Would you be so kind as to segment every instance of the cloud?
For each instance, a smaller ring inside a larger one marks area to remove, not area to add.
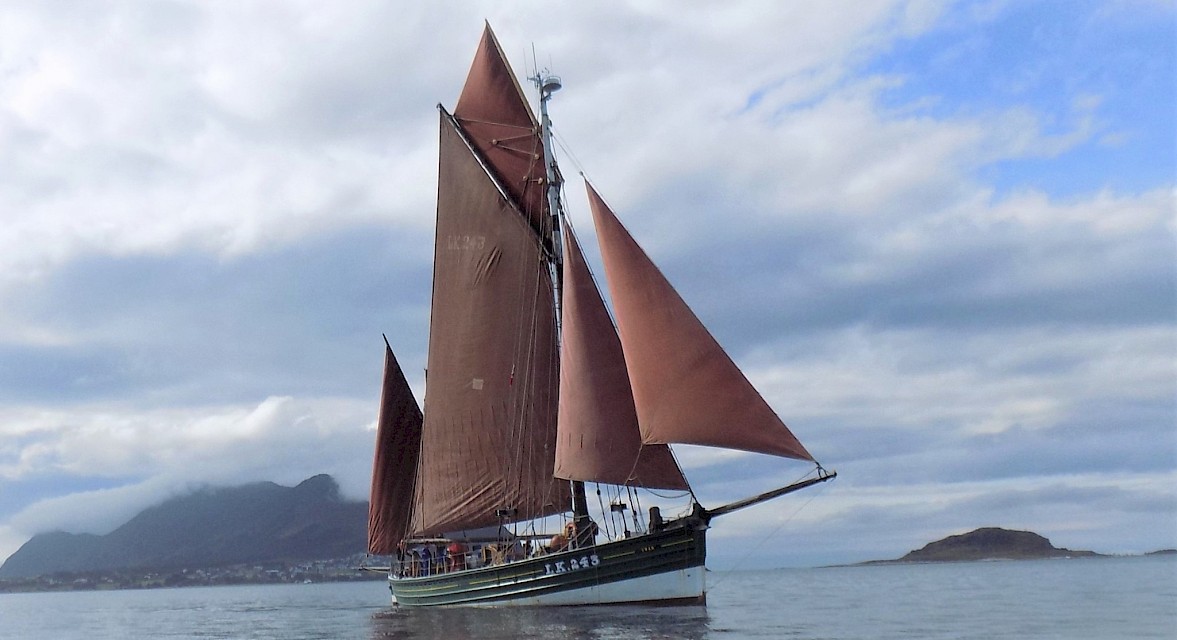
[[[188,247],[231,256],[336,227],[341,218],[363,221],[398,219],[411,224],[428,224],[426,195],[410,186],[433,179],[427,109],[406,109],[404,100],[424,93],[428,73],[399,72],[399,92],[381,70],[404,61],[415,41],[371,33],[377,24],[411,25],[397,20],[364,19],[365,11],[389,11],[390,7],[347,5],[342,11],[317,10],[314,19],[303,19],[304,8],[247,6],[217,10],[198,4],[175,3],[108,10],[86,5],[62,13],[35,7],[13,8],[5,35],[8,65],[0,115],[9,144],[0,196],[22,214],[10,220],[0,251],[8,285],[28,281],[84,252],[96,250],[115,255],[160,253]]]
[[[9,530],[22,533],[26,540],[33,533],[61,530],[78,533],[106,534],[129,520],[146,507],[161,503],[169,498],[194,490],[198,485],[184,481],[154,477],[141,483],[106,489],[74,493],[38,502],[24,509],[9,520]],[[93,509],[94,504],[101,504],[103,509]]]
[[[254,405],[188,408],[174,407],[152,410],[114,405],[85,405],[68,410],[33,409],[5,411],[2,433],[7,437],[23,438],[33,442],[9,452],[0,462],[0,477],[16,480],[47,471],[80,477],[186,478],[192,481],[226,483],[258,478],[294,483],[321,471],[336,474],[345,493],[353,496],[366,494],[368,471],[363,461],[370,457],[375,417],[369,403],[349,398],[302,400],[286,397],[269,397]]]
[[[428,279],[428,257],[418,250],[429,236],[362,227],[345,232],[323,235],[303,243],[228,260],[189,250],[164,256],[117,257],[89,254],[52,273],[39,287],[24,289],[8,297],[8,312],[0,324],[0,397],[14,403],[53,399],[59,403],[87,402],[114,394],[133,395],[151,403],[212,403],[252,400],[267,394],[349,394],[361,389],[377,395],[381,332],[387,330],[404,357],[423,349],[428,310],[428,291],[417,284]],[[340,356],[348,350],[361,357],[367,368]],[[28,340],[30,333],[48,338]]]

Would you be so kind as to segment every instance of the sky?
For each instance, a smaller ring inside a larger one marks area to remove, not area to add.
[[[584,239],[593,233],[578,171],[585,174],[786,423],[838,480],[716,521],[709,561],[722,567],[809,566],[896,557],[938,538],[988,525],[1035,531],[1061,547],[1133,554],[1177,545],[1177,8],[1168,0],[1038,1],[621,2],[617,3],[304,1],[0,2],[0,559],[42,530],[107,533],[145,507],[198,487],[266,480],[291,485],[319,472],[334,475],[349,498],[367,498],[385,333],[420,399],[424,392],[436,187],[437,102],[453,107],[486,19],[521,76],[537,61],[564,79],[551,105],[572,222]],[[684,446],[675,450],[702,503],[710,507],[788,483],[809,470],[795,461]]]

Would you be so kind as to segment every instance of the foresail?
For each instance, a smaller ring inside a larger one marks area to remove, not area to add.
[[[409,524],[422,427],[422,413],[390,346],[386,345],[384,373],[377,427],[377,437],[370,494],[368,526],[368,553],[384,555],[393,554],[399,541],[405,537]]]
[[[539,127],[513,72],[488,24],[485,29],[462,92],[452,112],[472,144],[536,231],[542,238],[550,238],[552,233],[544,186],[546,178]]]
[[[506,199],[470,149],[453,120],[443,113],[441,129],[435,264],[422,449],[412,527],[413,534],[433,534],[528,519],[569,509],[568,483],[553,479],[558,374],[553,288],[540,240],[513,202]]]
[[[558,430],[556,450],[555,475],[565,479],[664,489],[689,490],[688,485],[667,446],[663,444],[642,445],[622,348],[613,325],[574,236],[565,230],[564,248],[561,361]]]
[[[586,185],[630,381],[643,442],[697,444],[772,454],[797,459],[814,459],[757,392],[590,185]]]

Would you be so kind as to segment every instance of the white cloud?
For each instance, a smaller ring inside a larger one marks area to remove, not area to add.
[[[25,535],[26,539],[36,533],[60,530],[75,533],[105,534],[129,520],[145,508],[162,502],[171,497],[185,493],[197,487],[198,483],[174,478],[154,477],[140,483],[115,488],[76,493],[40,501],[26,508],[10,519],[10,528]]]
[[[1052,428],[1090,403],[1114,400],[1128,401],[1163,398],[1177,380],[1177,366],[1171,358],[1175,344],[1170,331],[1162,328],[1115,331],[1099,328],[1061,333],[1048,328],[979,334],[920,330],[888,332],[855,328],[825,335],[807,356],[789,358],[783,353],[757,353],[750,360],[780,364],[748,367],[748,375],[780,414],[796,425],[832,419],[847,425],[887,424],[917,430],[957,430],[961,433],[992,433],[1014,428]]]
[[[7,231],[0,239],[0,262],[7,279],[25,282],[81,252],[156,253],[191,246],[232,255],[274,242],[287,242],[343,220],[398,219],[408,224],[428,224],[428,201],[415,186],[432,178],[428,108],[399,114],[381,105],[382,98],[394,97],[382,66],[411,57],[412,40],[373,34],[374,25],[390,23],[368,18],[379,6],[344,5],[346,10],[249,4],[234,8],[176,4],[123,6],[67,17],[26,5],[5,22],[3,54],[6,82],[0,90],[0,138],[8,142],[0,193]],[[402,90],[416,98],[429,78],[401,70]]]
[[[293,483],[317,473],[333,473],[349,496],[365,495],[369,469],[364,467],[374,439],[370,426],[376,409],[364,400],[325,398],[302,400],[286,397],[270,397],[253,406],[148,409],[111,405],[84,405],[64,410],[30,408],[6,410],[0,425],[0,435],[24,441],[23,447],[0,460],[0,477],[15,481],[38,474],[60,473],[78,477],[134,477],[152,480],[185,478],[195,482],[226,483],[265,479]]]

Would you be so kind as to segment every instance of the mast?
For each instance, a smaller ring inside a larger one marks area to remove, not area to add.
[[[551,230],[551,256],[549,263],[553,286],[553,291],[556,314],[556,331],[557,343],[560,339],[562,324],[563,255],[562,236],[563,214],[560,197],[561,179],[552,148],[551,133],[551,123],[548,112],[548,102],[554,92],[563,88],[560,78],[545,71],[541,72],[537,70],[536,75],[530,78],[540,91],[540,110],[541,114],[540,129],[544,157],[546,196],[549,207]]]
[[[554,281],[556,285],[557,327],[560,322],[560,293],[561,283],[560,270],[563,261],[562,240],[561,234],[563,213],[559,194],[562,183],[552,148],[551,125],[547,105],[549,100],[554,93],[563,87],[559,77],[546,72],[538,72],[531,79],[540,90],[541,132],[541,139],[543,147],[546,176],[546,190],[552,226],[552,242],[553,256],[552,265],[556,270]]]
[[[556,336],[560,339],[562,326],[563,254],[562,238],[563,212],[560,197],[562,181],[552,148],[551,122],[548,111],[548,102],[554,93],[563,87],[559,77],[546,70],[538,70],[538,64],[535,75],[529,78],[540,92],[540,122],[546,177],[546,194],[550,211],[552,254],[549,263],[554,289],[556,316]],[[593,527],[588,512],[588,505],[584,482],[573,479],[571,483],[573,503],[573,517],[577,533],[574,544],[578,547],[590,545],[594,539]]]

